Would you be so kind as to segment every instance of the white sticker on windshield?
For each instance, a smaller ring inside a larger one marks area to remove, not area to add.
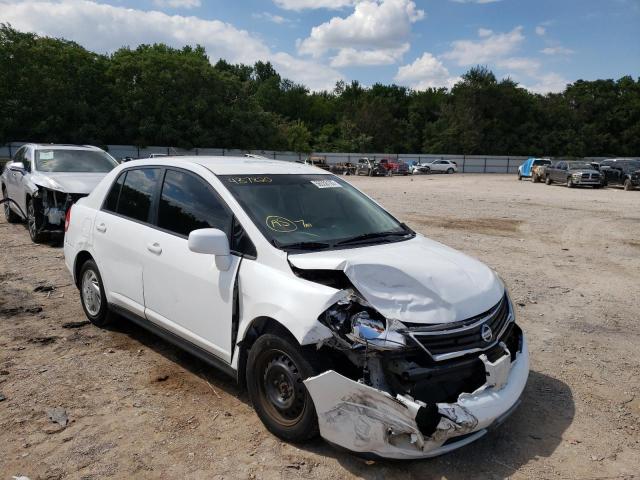
[[[334,180],[320,180],[316,181],[311,181],[312,184],[319,188],[342,188],[342,187],[339,183]]]
[[[54,152],[52,151],[40,151],[39,154],[39,159],[42,160],[52,160],[54,157]]]

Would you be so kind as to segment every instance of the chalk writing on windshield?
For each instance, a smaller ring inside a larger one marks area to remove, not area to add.
[[[305,222],[303,219],[293,221],[286,218],[279,216],[271,215],[266,217],[266,224],[268,228],[274,231],[284,233],[295,232],[298,228],[298,223],[304,228],[311,228],[313,224]]]

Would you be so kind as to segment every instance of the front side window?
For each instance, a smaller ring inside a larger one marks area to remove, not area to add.
[[[43,172],[67,172],[106,173],[110,171],[118,165],[116,161],[105,152],[100,151],[69,149],[39,149],[35,153],[36,170]]]
[[[339,248],[350,245],[396,241],[413,236],[413,232],[345,181],[332,175],[293,175],[218,176],[223,183],[237,200],[266,238],[278,248],[289,250],[301,249],[305,250]]]
[[[132,219],[148,223],[150,222],[151,207],[154,194],[157,185],[161,170],[157,168],[130,169],[126,173],[117,204],[117,213]]]
[[[178,234],[187,237],[191,231],[204,228],[214,228],[219,229],[229,234],[231,226],[231,215],[209,185],[195,175],[181,171],[167,170],[163,183],[158,212],[158,227]]]

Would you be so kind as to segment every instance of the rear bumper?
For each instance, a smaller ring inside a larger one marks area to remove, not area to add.
[[[425,403],[414,401],[411,397],[399,395],[395,398],[388,393],[351,380],[331,370],[305,380],[305,384],[313,400],[317,412],[321,436],[332,443],[356,452],[373,454],[380,457],[398,459],[417,459],[437,456],[459,448],[485,435],[489,429],[498,425],[516,409],[527,381],[529,369],[529,359],[527,343],[523,337],[522,349],[510,367],[501,388],[485,384],[474,392],[461,394],[456,403],[436,403],[437,427],[432,431],[423,433],[418,425],[427,411]]]

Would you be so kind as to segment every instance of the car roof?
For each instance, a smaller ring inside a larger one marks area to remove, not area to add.
[[[313,166],[295,162],[234,156],[186,156],[134,160],[126,163],[127,168],[138,166],[172,166],[177,167],[191,165],[199,165],[209,170],[216,175],[231,175],[298,174],[328,174],[327,171]]]
[[[54,149],[78,150],[82,150],[103,151],[99,147],[88,145],[64,144],[51,144],[38,143],[34,143],[25,145],[30,146],[38,150],[47,149],[45,150]]]

